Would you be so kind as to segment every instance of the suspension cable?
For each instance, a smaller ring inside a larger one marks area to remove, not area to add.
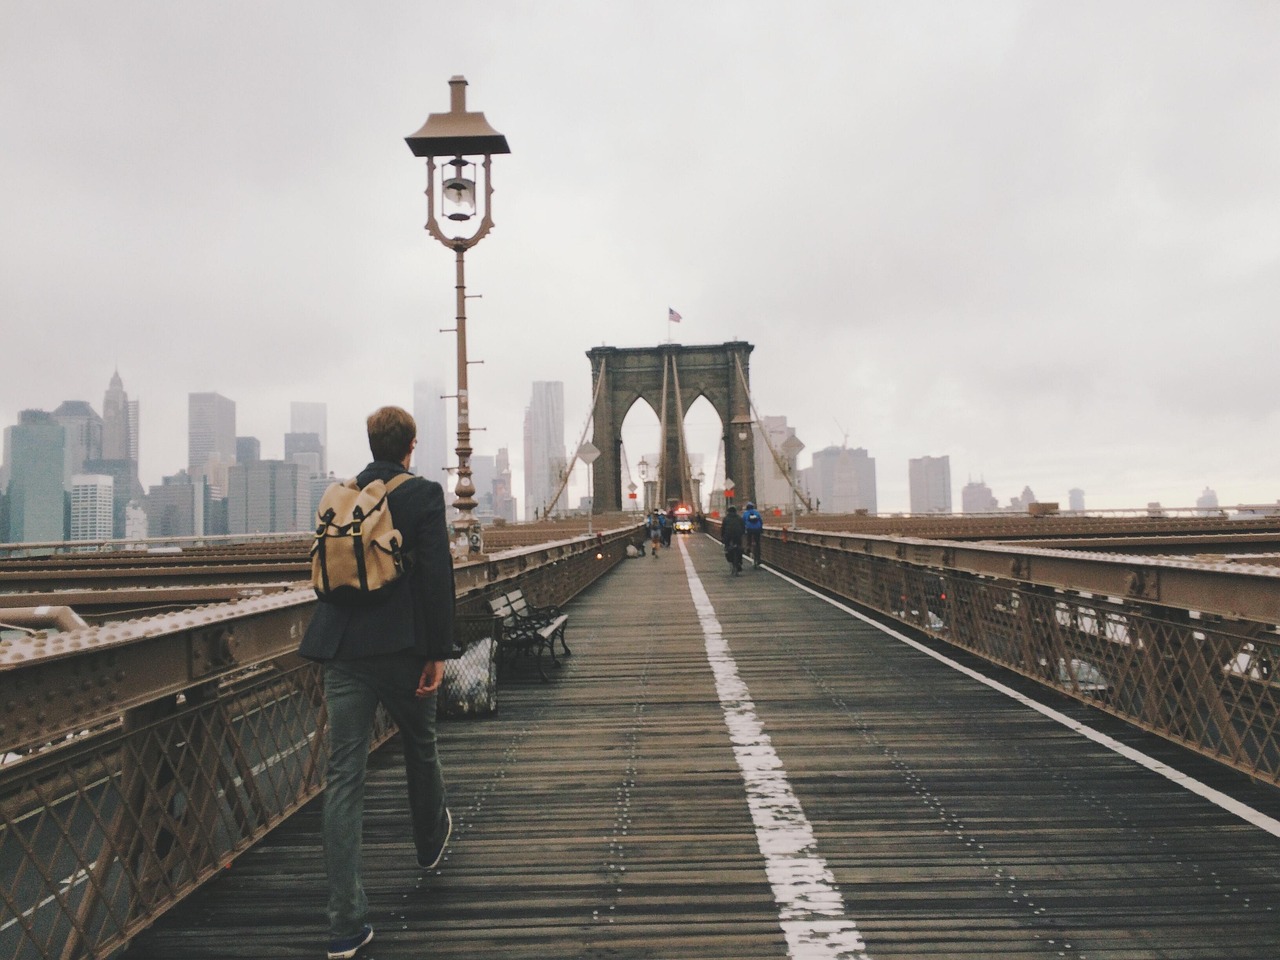
[[[749,406],[755,422],[761,428],[757,431],[764,440],[778,470],[786,479],[792,491],[804,505],[808,512],[813,512],[812,502],[801,491],[795,482],[794,474],[787,470],[785,461],[780,455],[769,438],[768,433],[764,428],[756,407],[739,358],[735,353],[734,360],[738,375],[746,394]]]
[[[561,479],[559,486],[548,504],[544,504],[542,516],[546,518],[552,506],[557,503],[567,487],[572,470],[578,459],[578,452],[582,446],[588,430],[594,422],[594,417],[604,380],[606,358],[602,356],[591,406],[578,443]],[[588,492],[592,498],[592,511],[594,512],[593,490]],[[525,464],[525,469],[529,470],[529,465]]]

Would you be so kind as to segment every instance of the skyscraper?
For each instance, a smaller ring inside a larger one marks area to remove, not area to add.
[[[1072,488],[1068,493],[1069,510],[1082,513],[1085,509],[1085,493],[1083,489],[1077,488]]]
[[[150,487],[145,503],[149,535],[155,537],[188,537],[204,532],[204,480],[194,481],[184,470],[174,475],[163,477],[161,485]]]
[[[255,462],[261,459],[261,444],[259,438],[248,436],[237,436],[236,441],[236,463],[243,464]]]
[[[446,405],[443,395],[445,391],[440,379],[420,379],[414,383],[414,417],[417,428],[417,445],[414,456],[414,467],[418,474],[441,484],[445,488],[446,502],[452,503],[452,484],[446,471],[448,464]]]
[[[20,413],[18,424],[9,430],[10,476],[8,490],[10,505],[10,539],[16,542],[43,542],[64,540],[66,535],[66,498],[63,481],[65,458],[65,430],[49,412],[38,410],[25,410]]]
[[[511,482],[511,474],[508,449],[504,447],[499,449],[495,459],[495,476],[493,482],[493,510],[495,518],[503,519],[509,522],[516,522],[516,501],[512,493]]]
[[[104,431],[104,421],[92,408],[88,402],[68,400],[59,405],[53,412],[52,416],[65,430],[63,487],[69,490],[73,476],[84,472],[84,465],[87,460],[101,459],[103,455]]]
[[[137,475],[137,462],[129,459],[89,459],[84,462],[82,469],[83,473],[109,476],[113,482],[113,531],[112,536],[117,538],[125,536],[125,528],[127,508],[130,501],[139,499],[145,494]]]
[[[310,402],[292,401],[291,405],[290,434],[314,434],[316,438],[316,446],[314,452],[319,452],[319,472],[324,473],[327,469],[327,405],[322,402]],[[287,436],[286,444],[285,461],[290,460]]]
[[[236,462],[236,411],[235,402],[216,393],[189,393],[188,444],[188,472],[191,477],[206,478],[219,495],[224,495],[227,488],[227,469]]]
[[[909,460],[910,513],[914,514],[937,513],[951,513],[952,506],[949,456],[924,456]]]
[[[139,416],[138,401],[130,401],[116,369],[104,395],[102,422],[103,426],[102,450],[100,457],[107,460],[131,460],[136,464],[138,460],[139,436]]]
[[[312,473],[321,474],[325,472],[325,458],[323,442],[319,434],[314,432],[292,432],[284,435],[284,461],[289,462],[296,462],[308,465],[308,478]]]
[[[795,428],[788,426],[786,416],[763,416],[754,426],[754,472],[755,484],[754,499],[758,507],[783,507],[791,504],[793,495],[787,472],[796,473],[795,457],[805,446],[795,435]],[[778,453],[778,458],[783,462],[780,467],[769,446]],[[704,478],[708,487],[714,484],[714,478]],[[748,494],[750,500],[749,491],[742,491],[739,495]],[[795,450],[794,454],[788,456],[789,450]]]
[[[537,381],[532,384],[531,401],[525,412],[524,449],[525,520],[554,514],[567,508],[567,499],[563,494],[552,504],[551,499],[560,487],[567,460],[565,452],[563,383],[558,381]]]
[[[228,473],[229,485],[227,499],[227,532],[231,534],[278,532],[290,532],[298,529],[299,468],[297,464],[276,460],[261,460],[248,464],[237,464],[230,467]]]
[[[70,540],[105,540],[113,538],[113,477],[97,474],[77,474],[72,478],[70,496]]]
[[[308,530],[314,527],[315,507],[312,503],[311,480],[316,477],[323,477],[325,454],[320,434],[313,432],[285,433],[284,440],[284,462],[295,464],[298,468],[297,474],[298,490],[296,498],[297,517],[295,526],[296,530]]]
[[[962,505],[962,512],[968,514],[981,514],[998,512],[999,505],[990,488],[982,481],[970,481],[962,489],[961,493]]]
[[[851,513],[862,509],[874,514],[878,510],[875,459],[869,456],[866,449],[832,446],[814,453],[808,473],[808,493],[814,500],[814,506],[825,513]]]
[[[126,535],[127,510],[130,502],[143,499],[145,492],[138,478],[139,436],[139,401],[129,399],[117,369],[113,374],[103,399],[102,435],[99,453],[85,460],[80,469],[87,474],[107,475],[113,479],[113,536],[118,538]]]

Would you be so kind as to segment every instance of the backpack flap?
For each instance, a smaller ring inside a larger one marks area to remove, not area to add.
[[[322,499],[317,515],[317,527],[311,550],[313,588],[320,599],[332,602],[358,604],[370,602],[399,578],[406,566],[402,548],[404,538],[395,527],[387,500],[387,493],[409,478],[394,478],[390,485],[376,479],[361,489],[354,479],[331,486]]]

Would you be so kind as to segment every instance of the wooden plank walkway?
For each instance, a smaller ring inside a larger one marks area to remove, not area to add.
[[[406,958],[824,958],[1254,958],[1280,958],[1280,839],[765,571],[730,578],[716,544],[695,535],[659,557],[627,561],[571,605],[571,657],[547,685],[531,669],[502,684],[497,716],[442,725],[442,747],[456,829],[442,870],[423,877],[412,863],[398,752],[393,744],[373,757],[366,817],[366,876],[377,939],[360,956],[375,960]],[[325,884],[318,840],[319,804],[315,802],[132,944],[129,959],[323,957]],[[713,674],[707,640],[682,557],[688,553],[729,648]],[[1179,753],[1048,693],[1055,707],[1172,761]],[[818,864],[816,875],[778,865],[779,838],[794,837],[797,810],[813,836],[800,853]],[[1240,790],[1273,816],[1280,812],[1274,793],[1191,759],[1192,772]],[[729,734],[754,716],[768,741],[735,753]],[[735,675],[749,690],[749,702],[723,700]],[[764,775],[772,797],[748,796],[750,777]],[[800,901],[829,910],[824,929]],[[779,907],[791,910],[789,945]]]

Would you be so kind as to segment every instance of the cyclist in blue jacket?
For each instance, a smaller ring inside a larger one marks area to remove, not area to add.
[[[760,564],[760,552],[761,534],[764,524],[763,518],[752,502],[748,502],[742,515],[742,519],[745,533],[747,551],[756,566]]]

